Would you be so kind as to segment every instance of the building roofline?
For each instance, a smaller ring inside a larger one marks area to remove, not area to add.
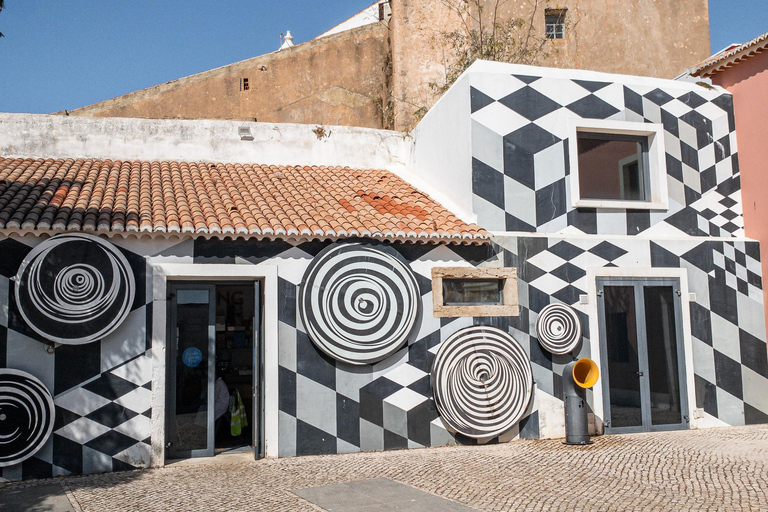
[[[696,65],[686,70],[690,75],[703,78],[712,76],[745,60],[768,49],[768,32],[755,38],[748,42],[736,47],[728,47],[713,55]]]
[[[128,99],[132,101],[164,92],[186,84],[195,83],[210,78],[225,74],[227,70],[233,70],[251,68],[265,62],[270,62],[277,58],[281,59],[290,57],[292,54],[330,43],[351,36],[356,33],[371,30],[375,30],[378,26],[374,24],[357,27],[343,32],[303,42],[281,50],[277,50],[253,57],[168,81],[141,89],[133,91],[94,103],[69,110],[60,110],[51,114],[86,115],[88,111],[104,107],[110,107],[115,103]]]

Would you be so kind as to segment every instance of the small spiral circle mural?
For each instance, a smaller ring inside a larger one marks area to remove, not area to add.
[[[563,355],[573,351],[581,340],[582,330],[580,321],[575,311],[571,307],[558,303],[546,305],[540,312],[536,322],[536,331],[539,342],[543,348],[556,355]]]
[[[324,249],[312,262],[305,273],[299,294],[299,306],[301,318],[308,335],[318,348],[335,359],[353,364],[369,364],[382,360],[397,351],[407,340],[416,323],[419,307],[420,295],[417,283],[407,264],[401,261],[395,250],[382,246],[371,247],[360,244],[338,244]]]
[[[454,430],[469,437],[481,439],[493,438],[507,431],[520,421],[528,406],[532,392],[533,380],[530,360],[520,344],[509,334],[497,328],[484,326],[474,326],[460,330],[447,339],[439,348],[433,365],[432,382],[435,401],[441,418]]]
[[[34,248],[24,260],[17,273],[15,286],[17,305],[22,316],[31,329],[47,339],[58,343],[78,345],[88,343],[102,338],[118,327],[129,313],[135,293],[135,284],[132,271],[124,255],[111,244],[95,236],[83,234],[55,236]]]
[[[20,463],[35,454],[48,439],[53,430],[55,410],[52,396],[45,386],[35,377],[25,372],[11,369],[0,369],[0,467],[5,467]]]

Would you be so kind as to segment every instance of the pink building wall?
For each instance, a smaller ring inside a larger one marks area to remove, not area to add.
[[[768,277],[768,51],[763,51],[748,58],[731,67],[716,73],[711,77],[713,83],[723,87],[733,94],[743,204],[746,235],[760,241],[763,278]],[[768,304],[768,283],[763,281],[764,304]],[[768,326],[768,312],[765,319]]]

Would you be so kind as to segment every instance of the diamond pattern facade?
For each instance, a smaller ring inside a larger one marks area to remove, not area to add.
[[[623,237],[600,241],[599,237],[576,236],[539,238],[508,236],[494,239],[503,251],[507,261],[518,267],[521,278],[520,318],[510,323],[510,332],[519,340],[529,340],[537,389],[559,398],[562,392],[561,376],[563,367],[572,360],[572,356],[553,356],[539,348],[534,326],[539,312],[549,303],[562,302],[575,308],[581,320],[584,334],[580,348],[574,357],[592,357],[594,340],[590,339],[589,307],[579,299],[590,292],[586,269],[602,269],[614,267],[646,268],[649,276],[658,268],[686,268],[689,291],[695,298],[689,298],[696,407],[727,424],[741,425],[768,421],[768,375],[758,243],[750,241],[709,241],[691,237],[684,240],[651,241],[646,239]]]
[[[150,463],[151,386],[152,372],[147,306],[152,300],[147,298],[145,262],[143,257],[122,249],[132,269],[137,283],[137,293],[129,315],[120,327],[102,340],[82,345],[56,345],[51,354],[47,349],[54,345],[45,342],[25,325],[15,306],[13,288],[14,264],[5,265],[0,276],[0,301],[9,305],[0,316],[0,366],[25,370],[37,376],[53,392],[56,415],[53,434],[44,447],[31,458],[19,465],[2,468],[2,480],[12,480],[104,472],[148,467]],[[12,262],[19,263],[33,247],[13,240],[0,240],[0,251]]]
[[[683,269],[690,295],[683,298],[689,323],[685,328],[695,404],[712,424],[768,423],[768,367],[758,244],[744,238],[739,177],[731,98],[728,94],[662,81],[595,75],[595,81],[560,70],[551,76],[534,76],[534,68],[513,67],[522,73],[470,73],[471,155],[463,172],[471,175],[474,211],[482,228],[497,232],[489,246],[422,245],[386,242],[406,260],[417,281],[422,313],[406,345],[375,365],[353,365],[328,358],[309,338],[298,311],[299,288],[309,263],[330,243],[189,238],[116,241],[132,267],[137,283],[136,299],[123,325],[101,341],[77,346],[58,346],[49,354],[49,345],[24,323],[15,304],[12,277],[38,237],[0,238],[0,316],[0,365],[27,371],[40,379],[53,394],[57,419],[51,439],[36,455],[19,465],[2,469],[1,479],[13,480],[146,467],[150,461],[152,398],[152,302],[165,300],[164,292],[152,293],[148,262],[211,264],[276,266],[278,294],[278,455],[291,456],[477,443],[449,431],[439,417],[432,394],[430,374],[439,345],[457,331],[471,325],[491,325],[512,334],[530,358],[535,386],[531,403],[519,425],[491,442],[562,435],[562,370],[571,360],[595,354],[594,276],[625,269],[633,275],[654,275],[664,269]],[[663,124],[669,210],[571,207],[568,123],[583,118]],[[431,268],[468,265],[517,268],[520,315],[515,317],[434,318]],[[552,355],[541,347],[534,329],[539,312],[552,302],[573,306],[585,333],[577,349],[570,355]],[[595,395],[589,390],[587,400],[595,410]]]
[[[587,234],[636,235],[744,236],[732,101],[730,94],[702,88],[698,93],[690,91],[690,85],[667,82],[666,91],[642,81],[621,83],[548,76],[510,75],[499,81],[499,74],[470,73],[472,146],[483,151],[473,151],[473,195],[479,225],[491,230],[552,233],[574,231]],[[579,119],[591,119],[654,123],[663,125],[670,208],[666,211],[575,208],[571,203],[569,151],[569,123]],[[503,159],[488,156],[503,153]]]
[[[302,244],[272,259],[279,269],[281,259],[288,258],[301,263],[285,272],[279,270],[279,292],[282,303],[279,315],[279,456],[287,456],[397,449],[455,444],[473,444],[477,441],[450,433],[439,417],[433,399],[430,381],[432,363],[439,344],[456,331],[474,323],[490,323],[508,320],[481,318],[439,319],[432,316],[431,267],[436,266],[451,266],[497,262],[499,250],[491,247],[423,246],[393,245],[410,264],[420,286],[423,315],[407,345],[381,362],[371,365],[357,366],[334,360],[322,353],[307,336],[296,309],[296,296],[303,272],[313,257],[325,244]],[[522,425],[531,424],[520,433],[519,429],[505,435],[504,439],[520,436],[534,437],[538,429],[532,407]]]

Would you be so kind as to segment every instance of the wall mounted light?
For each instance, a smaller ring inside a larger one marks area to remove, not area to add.
[[[241,140],[246,140],[250,141],[254,140],[254,138],[251,132],[250,127],[246,126],[242,126],[238,127],[238,136],[239,134]]]

